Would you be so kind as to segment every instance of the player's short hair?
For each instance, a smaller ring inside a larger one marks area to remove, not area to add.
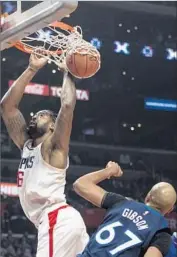
[[[49,115],[54,123],[55,123],[57,116],[58,115],[54,112],[50,110],[42,110],[39,112],[43,112],[49,114]]]
[[[53,122],[55,123],[57,116],[57,114],[52,111],[48,110],[49,113],[51,117]]]

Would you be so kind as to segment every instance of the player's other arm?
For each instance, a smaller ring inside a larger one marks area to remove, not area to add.
[[[4,96],[1,101],[1,114],[9,134],[9,135],[17,146],[21,149],[23,148],[24,143],[27,139],[28,137],[26,131],[26,123],[24,118],[22,114],[19,109],[19,104],[23,96],[24,91],[26,86],[31,80],[39,69],[43,67],[46,62],[46,58],[44,61],[44,58],[38,59],[32,54],[30,58],[30,62],[29,66],[19,78],[15,81],[11,87]]]
[[[28,137],[26,131],[26,123],[24,118],[18,107],[23,95],[26,86],[33,77],[35,75],[35,71],[33,71],[29,66],[24,72],[13,84],[6,93],[1,101],[1,113],[9,135],[17,146],[21,149],[23,148],[24,143],[27,139]]]
[[[123,173],[121,169],[118,164],[113,162],[109,162],[106,167],[106,168],[101,170],[90,173],[83,176],[76,180],[76,181],[73,186],[76,193],[93,204],[99,207],[103,206],[102,205],[103,200],[107,192],[99,186],[97,184],[104,180],[109,178],[113,176],[118,177],[122,176]]]
[[[67,159],[69,148],[70,137],[72,128],[73,115],[75,107],[76,101],[76,90],[74,81],[72,75],[70,74],[66,71],[64,71],[63,83],[62,87],[61,96],[61,107],[59,112],[55,123],[54,132],[52,135],[51,141],[52,145],[52,152],[57,154],[52,154],[57,157],[56,158],[58,163],[58,159],[59,159],[61,168],[65,168],[66,167]]]
[[[172,241],[171,239],[171,235],[168,233],[164,231],[160,231],[155,235],[151,241],[150,245],[145,254],[144,257],[165,257],[168,253]]]
[[[153,257],[151,256],[156,257],[163,257],[162,253],[160,252],[158,248],[154,247],[149,247],[147,251],[144,256],[145,257]]]

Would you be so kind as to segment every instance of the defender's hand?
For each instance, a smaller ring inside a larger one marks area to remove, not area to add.
[[[42,50],[37,50],[37,51],[32,53],[30,57],[29,63],[29,67],[35,71],[37,71],[47,64],[47,57],[43,57],[39,54],[41,53],[41,54],[43,53]]]
[[[115,162],[110,161],[106,166],[106,168],[111,168],[108,170],[109,174],[108,178],[113,177],[111,176],[116,177],[121,177],[123,174],[123,172],[118,164]]]

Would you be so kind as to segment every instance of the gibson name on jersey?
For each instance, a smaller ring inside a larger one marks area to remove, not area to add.
[[[145,219],[144,221],[144,218],[137,212],[133,210],[126,208],[123,211],[122,216],[127,218],[133,222],[134,223],[135,223],[138,229],[138,230],[142,230],[147,229],[149,228],[147,223]],[[148,214],[148,212],[147,212],[142,215],[144,215]]]

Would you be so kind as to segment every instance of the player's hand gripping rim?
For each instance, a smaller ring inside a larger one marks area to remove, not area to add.
[[[29,62],[29,68],[35,72],[36,72],[40,69],[44,67],[47,63],[48,59],[47,57],[48,57],[46,53],[47,52],[40,48],[38,48],[34,50],[31,54]]]

